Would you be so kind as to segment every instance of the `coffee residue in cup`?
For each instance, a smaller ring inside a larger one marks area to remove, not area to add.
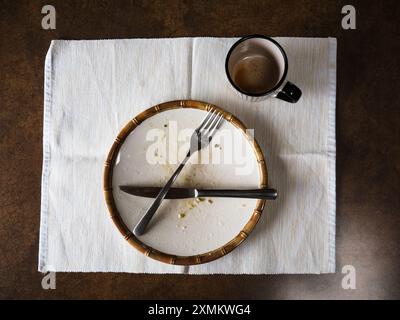
[[[233,80],[238,87],[243,91],[250,94],[260,94],[268,91],[276,85],[280,77],[280,72],[279,67],[276,61],[270,57],[262,55],[253,56],[247,57],[237,62],[233,70]]]

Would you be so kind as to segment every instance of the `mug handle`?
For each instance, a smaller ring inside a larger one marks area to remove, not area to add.
[[[286,101],[286,102],[295,103],[299,100],[302,94],[302,91],[294,84],[289,81],[287,81],[283,88],[281,90],[277,95],[276,97],[279,99]]]

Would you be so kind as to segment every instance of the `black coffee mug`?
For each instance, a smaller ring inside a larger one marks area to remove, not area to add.
[[[274,97],[292,103],[296,103],[300,98],[302,94],[301,90],[294,84],[286,80],[288,69],[288,60],[285,52],[278,42],[269,37],[258,35],[251,35],[242,38],[232,45],[227,55],[225,65],[226,74],[229,81],[237,93],[243,98],[250,101],[262,101],[269,97]]]

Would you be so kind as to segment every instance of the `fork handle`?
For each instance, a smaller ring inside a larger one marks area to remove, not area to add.
[[[134,228],[133,233],[137,236],[142,235],[145,231],[147,226],[164,199],[172,185],[176,179],[186,163],[190,157],[190,150],[188,153],[171,177],[165,185],[160,191],[153,203]]]
[[[238,198],[262,199],[273,200],[277,198],[277,190],[270,188],[264,188],[262,189],[239,190],[231,189],[217,189],[212,190],[204,189],[198,190],[198,197],[215,197]]]

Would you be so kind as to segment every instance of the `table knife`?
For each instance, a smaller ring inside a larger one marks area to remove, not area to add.
[[[166,199],[183,199],[188,198],[211,197],[241,198],[264,199],[273,200],[277,198],[277,190],[271,188],[255,189],[242,190],[234,189],[207,189],[185,188],[171,188],[166,195]],[[122,191],[132,195],[143,197],[156,198],[161,189],[160,187],[149,187],[131,186],[123,185],[119,187]]]

